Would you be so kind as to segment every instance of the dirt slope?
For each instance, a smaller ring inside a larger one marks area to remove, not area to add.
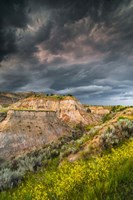
[[[0,123],[0,157],[9,157],[13,155],[14,156],[20,154],[25,151],[30,151],[33,149],[40,147],[45,144],[55,141],[61,136],[70,133],[71,129],[65,124],[58,119],[55,112],[47,111],[21,111],[9,110],[7,114],[7,116],[5,120]]]

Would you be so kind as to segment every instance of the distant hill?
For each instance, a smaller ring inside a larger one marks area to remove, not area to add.
[[[8,107],[10,105],[20,100],[28,97],[34,94],[34,92],[0,92],[0,105],[4,107]]]

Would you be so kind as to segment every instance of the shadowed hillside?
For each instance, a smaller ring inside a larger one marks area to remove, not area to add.
[[[0,105],[4,107],[8,107],[10,105],[20,100],[28,97],[33,95],[35,93],[33,92],[15,92],[17,93],[13,92],[0,92]]]

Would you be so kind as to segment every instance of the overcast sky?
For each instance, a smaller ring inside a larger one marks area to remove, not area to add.
[[[84,103],[95,104],[124,104],[133,105],[133,0],[0,0],[0,91],[42,91],[48,93],[54,93],[65,94],[70,93],[74,95]]]

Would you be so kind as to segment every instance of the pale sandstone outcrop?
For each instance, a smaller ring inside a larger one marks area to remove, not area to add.
[[[79,101],[74,98],[67,97],[64,99],[45,98],[38,98],[32,97],[34,98],[28,98],[18,102],[12,105],[11,108],[15,108],[15,109],[19,108],[24,109],[43,110],[41,109],[48,110],[56,111],[58,118],[67,123],[70,125],[75,125],[81,123],[86,124],[84,125],[91,124],[96,124],[101,119],[98,115],[90,113],[87,113],[85,108],[84,107]]]
[[[106,108],[102,106],[91,106],[89,107],[90,109],[92,114],[103,115],[105,115],[110,113],[110,109]]]

